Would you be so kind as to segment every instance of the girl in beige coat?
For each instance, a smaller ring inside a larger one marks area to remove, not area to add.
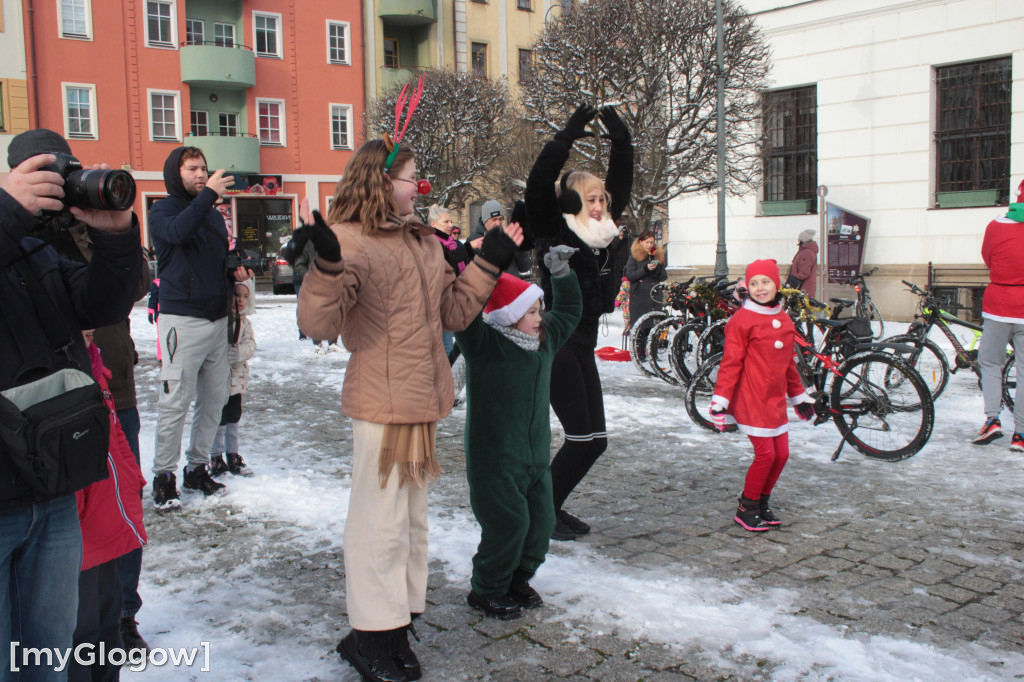
[[[389,167],[390,140],[373,140],[363,145],[350,160],[336,188],[328,225],[304,203],[300,211],[305,226],[296,231],[296,241],[312,240],[318,255],[303,282],[298,302],[299,329],[312,338],[340,338],[351,353],[342,390],[341,410],[353,423],[352,485],[344,536],[347,606],[352,630],[336,649],[368,679],[391,681],[418,679],[422,672],[406,638],[412,617],[424,611],[427,575],[427,484],[441,473],[433,453],[436,421],[448,415],[454,401],[452,376],[441,340],[442,331],[462,331],[480,313],[501,271],[510,263],[523,234],[516,224],[488,233],[482,252],[457,279],[431,229],[416,220],[412,205],[417,192],[417,170],[412,151],[400,146]]]

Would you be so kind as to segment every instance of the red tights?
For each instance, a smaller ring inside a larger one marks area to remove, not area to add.
[[[758,500],[761,496],[770,494],[784,467],[789,457],[788,433],[783,433],[777,436],[769,437],[748,436],[754,448],[755,457],[746,475],[744,489],[744,495],[749,499]]]

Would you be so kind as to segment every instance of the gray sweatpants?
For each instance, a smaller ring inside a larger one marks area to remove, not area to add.
[[[228,361],[227,316],[216,321],[164,313],[160,315],[163,352],[158,404],[159,414],[153,470],[154,475],[176,472],[180,459],[181,444],[186,417],[193,400],[195,404],[189,447],[186,452],[188,465],[209,464],[209,455],[220,420],[222,410],[229,397],[230,383],[230,367]]]
[[[983,324],[983,333],[980,344],[978,357],[982,376],[982,385],[986,417],[999,417],[1002,407],[1002,372],[1007,359],[1006,351],[1008,343],[1012,340],[1015,348],[1022,349],[1015,354],[1015,364],[1018,380],[1014,401],[1014,432],[1024,434],[1024,391],[1020,380],[1024,375],[1024,324],[1009,323],[985,318]]]

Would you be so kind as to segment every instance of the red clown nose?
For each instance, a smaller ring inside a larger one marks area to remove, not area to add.
[[[432,189],[432,186],[429,180],[423,179],[417,180],[417,190],[418,194],[422,195],[426,195],[430,193]]]

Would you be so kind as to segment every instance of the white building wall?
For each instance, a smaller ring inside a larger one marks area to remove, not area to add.
[[[26,57],[21,4],[20,0],[0,0],[0,7],[3,19],[3,30],[0,34],[0,78],[7,79],[16,79],[22,81],[26,80]],[[10,134],[0,133],[0,172],[7,173],[7,148],[14,135]],[[12,112],[8,111],[4,114],[10,118]],[[6,104],[10,101],[8,96]]]
[[[871,218],[865,263],[878,266],[906,266],[907,274],[923,272],[929,260],[937,264],[981,264],[980,247],[985,225],[1005,208],[934,209],[935,163],[932,138],[935,109],[933,67],[960,62],[1012,56],[1013,81],[1010,171],[1013,191],[1024,176],[1024,0],[915,0],[901,3],[878,0],[819,0],[813,3],[784,0],[745,0],[744,7],[757,18],[773,51],[772,89],[817,84],[818,184],[828,186],[828,200]],[[757,217],[760,187],[746,197],[728,200],[726,226],[729,265],[735,270],[755,258],[775,258],[784,266],[793,258],[799,231],[819,227],[819,215]],[[716,200],[711,196],[671,201],[669,208],[670,265],[714,266],[717,234]]]

